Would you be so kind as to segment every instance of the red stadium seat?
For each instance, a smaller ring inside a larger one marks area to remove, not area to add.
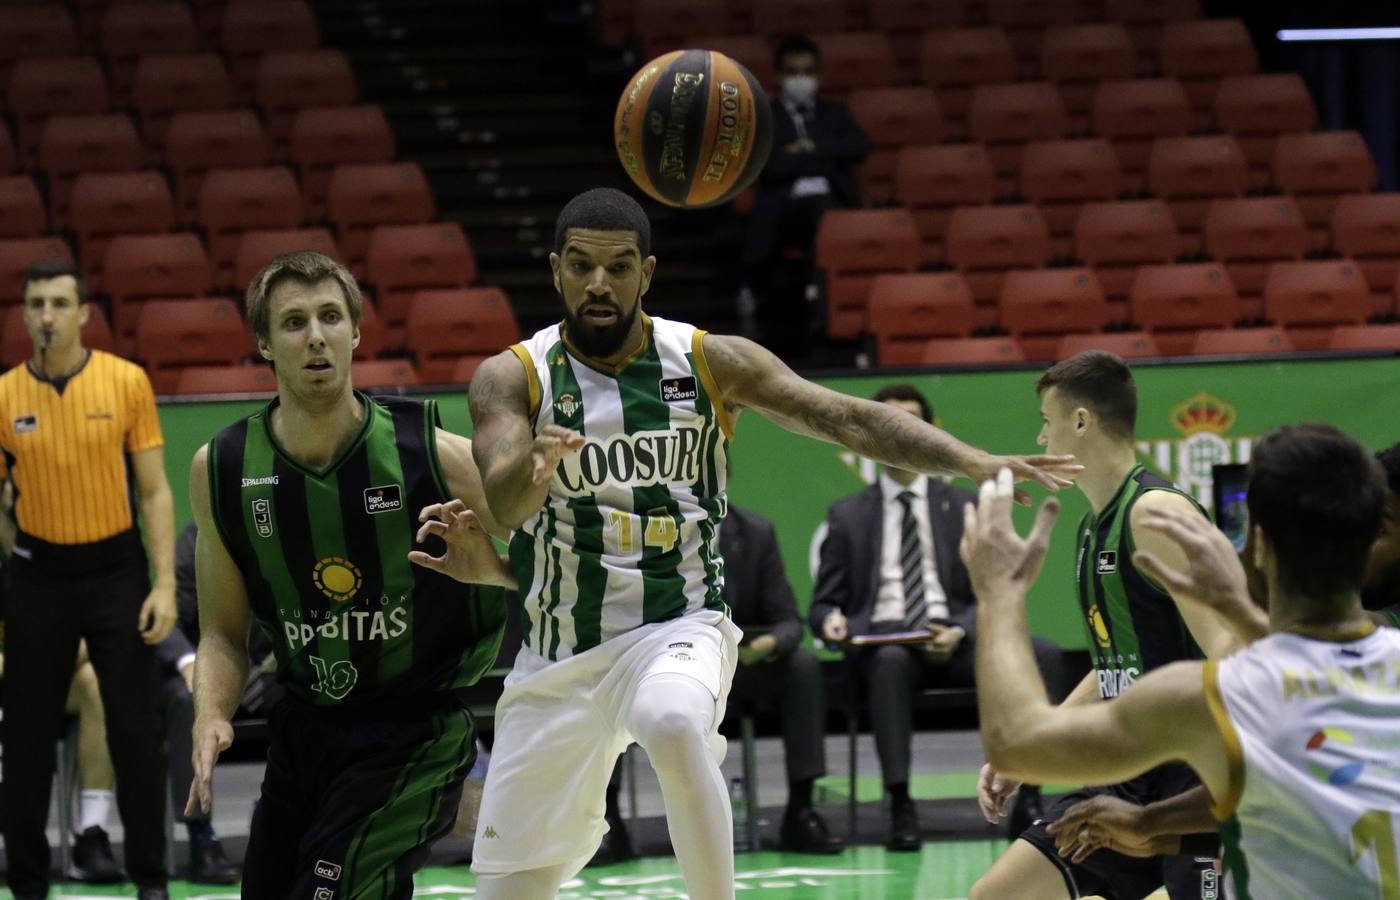
[[[1298,350],[1326,350],[1330,342],[1332,325],[1362,325],[1371,313],[1372,305],[1369,289],[1358,267],[1350,259],[1276,263],[1270,269],[1264,292],[1266,314],[1270,321],[1285,328]]]
[[[324,213],[325,196],[334,166],[350,163],[388,163],[395,157],[394,137],[383,111],[377,104],[352,107],[303,109],[296,116],[292,130],[290,159],[296,165],[311,220],[320,220]]]
[[[637,0],[600,0],[598,7],[599,40],[604,47],[614,50],[621,48],[633,30]]]
[[[238,307],[232,300],[221,298],[212,299],[152,300],[143,304],[137,330],[137,354],[145,364],[157,394],[173,394],[179,382],[179,368],[192,365],[237,364],[248,354],[251,340]]]
[[[22,363],[33,356],[33,344],[24,325],[22,305],[12,305],[4,311],[3,324],[0,328],[0,365],[7,369]],[[88,321],[81,327],[81,340],[85,348],[114,352],[116,347],[107,319],[99,304],[88,304]]]
[[[928,366],[1003,365],[1025,362],[1026,358],[1016,339],[1006,337],[988,337],[982,338],[934,339],[925,342],[923,350],[922,363]]]
[[[265,364],[248,365],[208,366],[191,366],[180,369],[174,393],[184,395],[255,394],[275,394],[277,387],[275,373],[271,367]]]
[[[1111,144],[1102,138],[1091,139],[1033,142],[1026,147],[1020,174],[1021,194],[1039,206],[1056,243],[1054,252],[1057,257],[1069,256],[1072,251],[1072,235],[1081,205],[1089,201],[1106,201],[1115,199],[1123,191],[1123,177]]]
[[[124,103],[130,94],[138,58],[153,51],[163,54],[193,54],[203,49],[203,40],[191,11],[185,3],[174,0],[142,0],[142,2],[113,4],[108,7],[101,25],[101,46],[111,70],[114,94],[119,103]]]
[[[14,238],[35,237],[48,230],[47,217],[41,195],[32,178],[26,175],[0,177],[0,238]]]
[[[1080,3],[1076,0],[986,0],[987,20],[991,25],[1005,27],[1018,59],[1018,69],[1021,77],[1032,78],[1041,75],[1039,68],[1041,40],[1046,29],[1052,26],[1072,25],[1080,19]]]
[[[821,217],[815,241],[815,266],[825,273],[828,310],[828,334],[840,339],[854,338],[866,330],[869,288],[874,275],[883,272],[913,272],[922,258],[922,245],[912,215],[905,209],[878,210],[830,210]]]
[[[377,227],[372,234],[367,254],[367,279],[377,290],[379,311],[390,331],[390,346],[398,346],[399,331],[407,317],[408,307],[413,293],[420,289],[469,287],[476,276],[477,268],[471,248],[460,226],[453,222],[417,225],[385,225]]]
[[[362,292],[361,318],[359,324],[360,341],[354,349],[353,360],[368,360],[376,358],[384,352],[388,342],[388,329],[379,316],[377,308],[368,293]]]
[[[1279,134],[1291,132],[1309,132],[1317,128],[1318,116],[1317,109],[1301,77],[1294,73],[1232,76],[1222,79],[1214,104],[1215,120],[1220,129],[1236,138],[1255,174],[1255,182],[1261,186],[1269,183],[1275,145]]]
[[[1092,270],[1081,268],[1008,271],[1000,295],[1000,324],[1017,339],[1029,360],[1047,360],[1055,357],[1060,337],[1065,334],[1100,331],[1108,322],[1108,307],[1102,290]]]
[[[1338,252],[1354,260],[1361,269],[1373,294],[1373,311],[1381,316],[1393,312],[1392,293],[1400,267],[1400,193],[1382,193],[1339,197],[1333,216],[1331,245]]]
[[[1009,269],[1038,269],[1050,262],[1052,249],[1048,226],[1036,207],[1029,205],[994,205],[977,207],[960,207],[952,213],[947,238],[947,258],[967,279],[975,301],[984,307],[994,304],[1001,293],[1003,282]],[[994,314],[990,320],[979,321],[979,325],[990,325],[995,318]]]
[[[187,110],[221,110],[232,106],[233,90],[229,76],[217,53],[144,56],[136,63],[131,85],[131,106],[141,118],[143,135],[148,152],[158,160],[163,150],[172,114]]]
[[[1105,0],[1104,5],[1105,18],[1110,21],[1121,22],[1127,30],[1137,52],[1140,72],[1156,68],[1162,27],[1168,21],[1194,21],[1201,17],[1200,0]]]
[[[31,264],[43,261],[75,262],[71,252],[65,241],[57,237],[38,237],[4,240],[0,240],[0,304],[16,304],[22,300],[22,289],[24,274]]]
[[[849,21],[843,4],[830,2],[826,0],[753,0],[753,28],[756,33],[774,39],[792,33],[800,22],[800,30],[809,35],[818,33],[839,32],[848,27]]]
[[[916,80],[920,48],[924,33],[930,29],[955,29],[967,21],[969,0],[871,0],[869,7],[872,27],[888,35],[895,54],[897,83],[904,84]]]
[[[773,50],[762,36],[751,34],[734,34],[715,36],[708,33],[691,34],[684,42],[685,48],[701,47],[722,53],[744,66],[771,96],[775,96],[778,90]]]
[[[216,285],[225,288],[232,286],[233,263],[239,239],[245,231],[292,228],[302,225],[302,200],[292,173],[284,167],[214,169],[206,173],[199,196],[199,222],[207,231],[210,256],[213,263]]]
[[[887,37],[879,32],[813,34],[812,39],[821,50],[821,68],[820,91],[823,98],[844,98],[850,91],[859,88],[892,86],[895,81],[896,73],[893,49]]]
[[[954,272],[877,275],[872,282],[869,299],[869,329],[876,338],[878,364],[882,366],[918,365],[921,361],[925,342],[931,338],[967,337],[975,326],[975,308],[971,293],[964,279]]]
[[[108,242],[103,270],[103,290],[110,296],[114,331],[124,341],[135,337],[142,302],[154,299],[184,299],[205,296],[212,289],[212,274],[208,258],[197,235],[190,233],[153,235],[118,234]]]
[[[990,204],[997,194],[998,183],[995,170],[989,157],[978,144],[950,145],[904,147],[898,158],[895,173],[895,196],[898,202],[911,211],[923,241],[925,262],[940,261],[944,256],[944,242],[953,210],[960,206],[977,206]]]
[[[261,57],[256,72],[256,102],[263,112],[267,130],[277,153],[284,153],[290,144],[293,124],[298,110],[308,107],[338,107],[354,105],[358,97],[356,80],[344,52],[336,49],[310,49],[269,52]]]
[[[364,390],[381,390],[419,385],[421,380],[416,369],[410,361],[403,359],[386,359],[380,360],[352,361],[352,382],[356,388]]]
[[[319,31],[313,11],[304,0],[231,0],[225,9],[221,32],[221,42],[231,61],[232,75],[243,102],[252,100],[258,58],[265,53],[276,51],[314,49],[320,44]]]
[[[1286,196],[1218,201],[1210,207],[1205,226],[1205,247],[1210,256],[1225,263],[1235,287],[1243,299],[1245,318],[1254,318],[1262,312],[1261,299],[1270,262],[1300,260],[1308,250],[1309,240],[1307,229],[1296,203]]]
[[[15,170],[17,162],[17,153],[8,128],[0,121],[0,174],[9,174]]]
[[[1232,356],[1277,355],[1295,352],[1295,348],[1288,336],[1281,328],[1245,328],[1200,331],[1196,336],[1191,351],[1193,355],[1228,355]]]
[[[1258,57],[1246,27],[1241,20],[1232,18],[1169,22],[1164,25],[1159,48],[1159,65],[1164,74],[1181,80],[1197,114],[1197,125],[1204,127],[1210,125],[1210,115],[1220,79],[1229,76],[1252,74],[1258,70]]]
[[[1146,171],[1153,141],[1161,137],[1183,137],[1190,131],[1192,116],[1190,103],[1180,83],[1173,79],[1140,79],[1102,82],[1095,92],[1093,106],[1093,129],[1095,133],[1112,141],[1131,190],[1140,190],[1146,186]]]
[[[88,280],[90,291],[102,290],[102,272],[108,244],[113,235],[120,233],[150,234],[170,231],[175,225],[174,202],[164,179],[157,171],[123,173],[83,173],[76,178],[71,199],[72,224],[78,240],[79,260]]]
[[[974,140],[984,145],[1007,189],[1013,189],[1020,167],[1025,144],[1031,141],[1063,138],[1067,129],[1067,116],[1061,95],[1052,83],[1043,81],[1025,83],[980,85],[974,88],[968,111],[969,132]]]
[[[652,59],[666,52],[700,46],[687,43],[686,36],[694,34],[724,34],[737,30],[737,24],[721,4],[697,4],[683,0],[639,0],[634,21],[635,34],[641,40],[644,59]]]
[[[1109,303],[1113,321],[1127,321],[1127,303],[1139,265],[1169,263],[1176,258],[1179,235],[1167,205],[1158,200],[1084,204],[1075,227],[1075,256],[1094,268]]]
[[[1005,31],[999,28],[970,28],[963,29],[927,31],[922,40],[919,54],[919,77],[921,82],[935,89],[952,137],[963,138],[967,137],[967,113],[974,87],[979,84],[1009,83],[1015,79],[1016,69],[1015,55]]]
[[[1218,263],[1180,265],[1145,265],[1139,268],[1132,290],[1133,321],[1153,335],[1164,354],[1174,356],[1191,354],[1197,331],[1212,328],[1228,328],[1241,318],[1240,302],[1228,272]]]
[[[98,61],[90,57],[22,59],[16,63],[9,81],[9,106],[15,117],[21,158],[30,163],[34,160],[45,120],[51,116],[71,116],[106,112],[112,107],[107,82]]]
[[[1105,80],[1132,78],[1137,72],[1135,52],[1127,31],[1121,25],[1108,23],[1050,27],[1045,33],[1040,51],[1042,76],[1057,85],[1065,102],[1072,132],[1077,133],[1087,130],[1091,120],[1097,83]]]
[[[1329,349],[1336,351],[1400,351],[1400,324],[1373,325],[1339,326],[1332,331]]]
[[[12,4],[0,6],[0,60],[7,62],[25,58],[48,57],[71,57],[81,52],[76,28],[71,14],[64,4]],[[0,86],[7,82],[8,65],[0,73]]]
[[[45,123],[39,144],[39,165],[48,177],[51,226],[60,229],[69,228],[68,206],[74,180],[79,173],[124,172],[139,169],[142,163],[142,149],[134,126],[129,117],[122,115],[96,115],[92,116],[54,116]]]
[[[196,221],[199,195],[206,171],[218,168],[254,168],[264,166],[270,161],[270,150],[267,138],[256,114],[251,110],[197,111],[176,112],[167,129],[164,155],[166,164],[174,171],[177,210],[181,223],[190,224]]]
[[[1151,333],[1140,332],[1119,332],[1096,334],[1077,334],[1067,335],[1059,341],[1054,358],[1058,360],[1066,359],[1089,350],[1101,350],[1111,352],[1124,359],[1150,358],[1163,355]]]
[[[329,222],[335,227],[344,262],[355,270],[361,269],[373,227],[383,224],[417,224],[431,221],[436,211],[433,194],[421,167],[413,161],[370,165],[343,165],[336,167],[330,181],[327,210]]]
[[[1148,165],[1148,183],[1152,192],[1167,201],[1177,226],[1183,232],[1184,252],[1197,252],[1200,247],[1200,236],[1212,199],[1241,197],[1251,186],[1248,164],[1238,145],[1229,136],[1208,136],[1203,137],[1159,138],[1153,144]]]
[[[942,140],[943,125],[937,99],[929,87],[860,88],[852,92],[847,102],[850,112],[869,138],[872,146],[870,154],[858,169],[863,200],[868,204],[882,205],[892,198],[894,173],[900,149],[906,146],[937,143]]]
[[[446,384],[452,381],[455,367],[462,357],[477,357],[479,361],[494,355],[520,339],[519,329],[506,294],[498,287],[418,291],[412,297],[408,310],[405,334],[407,349],[414,353],[420,378],[428,384]]]
[[[1338,198],[1343,194],[1368,192],[1377,185],[1376,165],[1361,135],[1354,131],[1328,131],[1306,134],[1286,134],[1279,137],[1273,159],[1273,180],[1275,185],[1295,198],[1306,222],[1313,231],[1313,249],[1324,249],[1329,243],[1328,230]]]
[[[308,250],[318,252],[336,259],[341,259],[339,248],[328,230],[324,228],[306,228],[307,229],[260,230],[248,231],[242,234],[238,243],[234,263],[233,286],[239,291],[245,290],[259,270],[276,256],[286,253]]]

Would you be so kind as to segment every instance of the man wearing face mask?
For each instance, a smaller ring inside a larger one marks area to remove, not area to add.
[[[802,355],[806,349],[809,317],[805,290],[813,275],[811,248],[821,216],[827,209],[856,207],[861,204],[852,168],[869,154],[870,141],[844,105],[818,100],[821,66],[820,49],[807,37],[795,35],[783,39],[775,56],[782,91],[773,101],[773,152],[757,183],[757,194],[747,233],[744,258],[748,287],[755,297],[762,342],[781,356]]]

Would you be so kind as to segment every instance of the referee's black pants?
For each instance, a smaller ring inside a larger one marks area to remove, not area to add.
[[[5,675],[0,699],[3,709],[3,786],[0,790],[0,813],[8,865],[8,884],[15,894],[47,895],[50,855],[45,833],[56,750],[80,637],[85,638],[105,709],[109,748],[116,777],[116,798],[125,833],[125,859],[128,876],[141,888],[166,885],[165,840],[166,767],[156,658],[138,633],[138,615],[150,588],[144,555],[129,565],[92,574],[59,576],[14,556],[8,568],[9,584],[5,604]]]

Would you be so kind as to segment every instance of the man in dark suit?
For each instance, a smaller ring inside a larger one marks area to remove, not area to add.
[[[825,698],[820,661],[803,645],[803,629],[793,592],[786,576],[773,524],[762,516],[731,504],[720,530],[721,552],[725,562],[724,596],[736,624],[746,631],[728,700],[731,708],[748,701],[776,705],[781,715],[789,796],[780,832],[782,849],[810,853],[835,853],[842,849],[812,805],[813,782],[826,773],[824,750]]]
[[[802,353],[806,347],[809,320],[806,287],[813,280],[812,247],[819,219],[827,209],[859,207],[860,201],[853,168],[869,154],[870,140],[843,104],[817,100],[821,71],[820,49],[807,37],[792,36],[783,40],[775,56],[782,92],[773,101],[773,150],[759,178],[744,249],[745,277],[757,303],[763,343],[782,357]]]
[[[856,635],[885,634],[927,630],[930,638],[925,644],[866,647],[847,652],[867,690],[868,707],[891,813],[888,844],[890,850],[918,850],[921,841],[915,806],[909,792],[913,697],[922,687],[968,687],[974,684],[975,598],[958,550],[963,528],[963,505],[977,500],[975,494],[923,475],[886,468],[876,484],[831,506],[828,516],[828,533],[822,548],[810,616],[811,628],[828,643],[839,644]],[[923,394],[909,384],[882,387],[873,399],[897,405],[931,423],[934,412]],[[1052,693],[1058,692],[1061,681],[1060,649],[1049,640],[1034,639],[1036,660]],[[1024,803],[1036,798],[1023,791]]]

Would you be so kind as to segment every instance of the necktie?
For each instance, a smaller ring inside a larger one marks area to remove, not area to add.
[[[911,506],[917,497],[910,491],[906,490],[897,495],[902,507],[900,556],[902,576],[902,584],[906,607],[905,626],[912,631],[925,628],[927,618],[923,564],[924,554],[919,538],[917,523]]]

